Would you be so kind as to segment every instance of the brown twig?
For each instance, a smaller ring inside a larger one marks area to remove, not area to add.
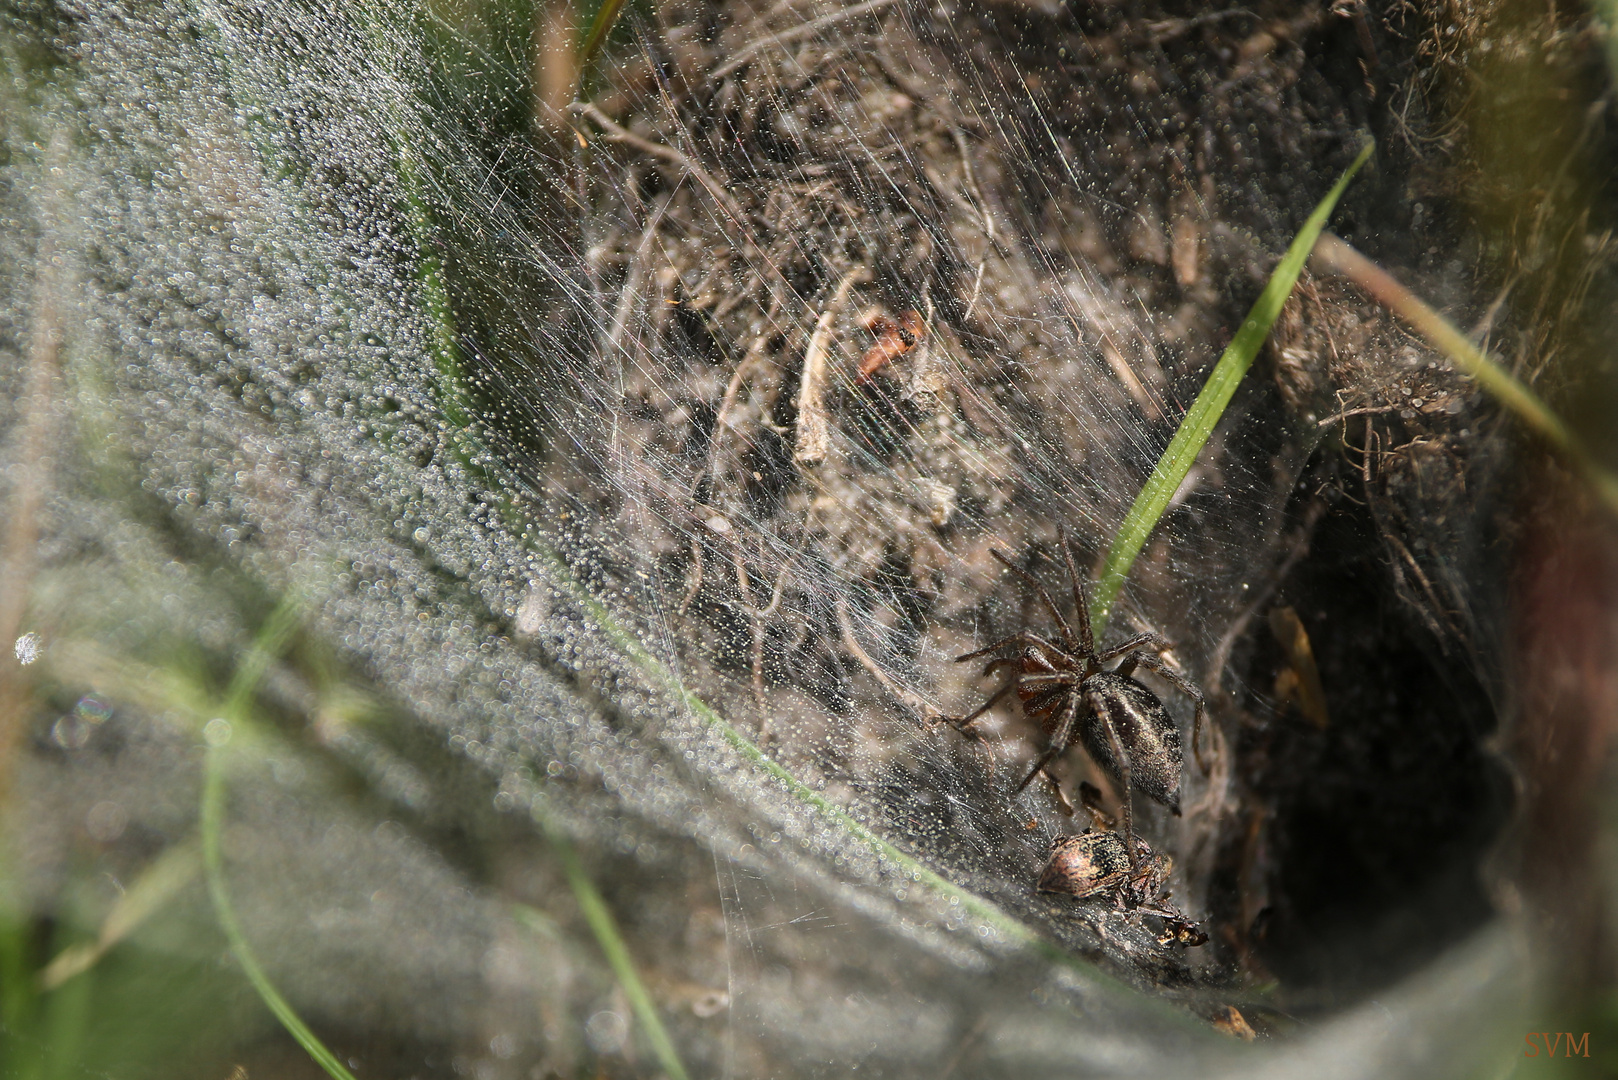
[[[788,564],[783,564],[776,576],[770,601],[766,607],[758,608],[754,603],[743,557],[739,548],[733,554],[733,562],[737,578],[742,610],[750,620],[752,632],[752,651],[751,660],[753,687],[755,702],[759,715],[759,735],[762,740],[768,735],[768,729],[763,674],[763,651],[765,636],[765,621],[780,608]]]
[[[710,82],[716,82],[744,66],[760,53],[771,47],[780,47],[813,36],[827,27],[891,6],[896,0],[866,0],[866,2],[836,11],[804,23],[778,34],[770,34],[745,46],[709,75]]]
[[[908,708],[924,723],[938,719],[940,714],[917,694],[900,684],[885,672],[857,641],[849,614],[846,598],[839,598],[835,604],[835,610],[845,648],[866,668],[881,686]]]
[[[701,481],[704,475],[715,475],[717,470],[717,460],[728,416],[751,369],[762,357],[769,339],[779,307],[779,301],[773,298],[764,320],[765,330],[756,335],[732,375],[716,412],[708,449],[708,459],[705,469],[698,474],[697,483]]]
[[[987,260],[981,260],[976,272],[972,289],[969,300],[961,319],[963,325],[969,320],[978,300]]]
[[[1444,616],[1446,622],[1451,622],[1448,613],[1443,610],[1430,583],[1411,553],[1395,535],[1384,520],[1378,506],[1377,496],[1372,486],[1373,477],[1371,464],[1374,455],[1379,460],[1383,454],[1380,433],[1375,430],[1371,419],[1368,415],[1365,420],[1365,446],[1361,467],[1361,474],[1366,497],[1366,505],[1378,532],[1412,568],[1428,596],[1432,608]],[[1429,610],[1409,595],[1405,571],[1396,561],[1393,565],[1397,588],[1401,596],[1415,611],[1443,648],[1447,651],[1447,639],[1444,630]],[[1460,631],[1452,625],[1458,638]]]
[[[691,548],[692,566],[689,572],[686,592],[677,610],[677,614],[683,616],[700,591],[703,583],[704,556],[700,539],[694,532],[691,537]]]
[[[1178,37],[1194,29],[1229,18],[1249,17],[1256,20],[1258,16],[1251,10],[1241,7],[1206,13],[1190,18],[1169,19],[1146,24],[1146,29],[1151,32],[1151,43],[1156,46]]]
[[[634,148],[685,170],[697,180],[738,226],[746,227],[746,217],[740,205],[702,165],[676,148],[638,136],[614,122],[593,103],[576,101],[572,107],[573,111],[588,118],[601,128],[606,138]]]
[[[816,323],[805,352],[798,395],[794,459],[801,464],[814,464],[824,460],[829,448],[829,427],[824,401],[829,372],[827,358],[834,321],[844,305],[853,286],[868,277],[868,269],[862,264],[846,273]]]
[[[1352,417],[1364,415],[1380,415],[1396,411],[1404,406],[1366,406],[1343,411],[1321,420],[1317,421],[1317,427],[1324,428]]]
[[[968,187],[978,205],[978,211],[981,216],[985,236],[991,246],[995,243],[995,230],[989,206],[977,182],[970,159],[965,134],[958,126],[953,126],[952,132],[962,163]]]
[[[670,192],[669,196],[659,202],[644,229],[634,254],[608,333],[605,350],[608,355],[616,352],[620,345],[641,286],[645,271],[645,263],[650,253],[656,230],[676,192]]]

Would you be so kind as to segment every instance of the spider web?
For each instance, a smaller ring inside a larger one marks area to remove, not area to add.
[[[1041,734],[1003,706],[970,739],[931,721],[971,709],[993,686],[952,658],[1048,617],[988,553],[1002,549],[1065,600],[1055,536],[1064,527],[1091,568],[1292,226],[1357,145],[1302,86],[1276,136],[1228,125],[1270,92],[1263,78],[1128,92],[1118,65],[1052,11],[875,3],[842,10],[805,4],[674,6],[628,16],[579,113],[542,100],[526,9],[268,4],[13,12],[12,67],[34,81],[9,99],[6,291],[8,402],[26,402],[27,329],[51,300],[62,339],[47,410],[54,449],[34,605],[64,692],[115,702],[128,733],[118,805],[153,837],[182,837],[193,733],[108,654],[159,658],[173,645],[228,666],[277,598],[294,597],[363,705],[323,688],[308,658],[274,670],[264,693],[276,715],[307,718],[319,755],[278,749],[239,779],[238,891],[276,977],[317,1024],[438,1033],[484,1076],[635,1051],[607,1018],[631,1015],[584,940],[536,945],[512,929],[507,901],[565,910],[529,818],[548,818],[583,849],[694,1070],[717,1075],[1167,1075],[1300,1069],[1349,1045],[1378,1072],[1427,1068],[1415,1041],[1459,1075],[1493,1044],[1476,1033],[1515,999],[1509,940],[1495,933],[1391,995],[1400,1025],[1358,1011],[1281,1051],[1245,1056],[1191,1016],[1235,1000],[1228,957],[1167,947],[1141,918],[1033,893],[1050,839],[1076,827],[1046,789],[1011,797]],[[1295,542],[1298,487],[1333,401],[1307,362],[1288,410],[1259,382],[1245,387],[1138,565],[1109,633],[1161,632],[1192,680],[1241,693],[1232,647]],[[1236,813],[1228,766],[1205,778],[1188,763],[1185,818],[1135,798],[1136,829],[1178,858],[1174,900],[1203,918],[1213,858]],[[75,820],[108,774],[86,765],[28,774],[35,797]],[[1212,71],[1196,21],[1162,12],[1138,43]],[[860,362],[912,310],[925,331],[861,382]],[[39,854],[30,890],[46,898],[64,870]],[[446,837],[476,833],[482,868],[465,866]],[[38,852],[71,846],[42,811]],[[1058,773],[1104,782],[1075,750]],[[537,1029],[513,1000],[554,1005]],[[1188,734],[1190,707],[1153,682]]]

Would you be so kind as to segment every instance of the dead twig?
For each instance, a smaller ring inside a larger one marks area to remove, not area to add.
[[[586,117],[601,128],[607,139],[627,145],[682,169],[698,180],[709,194],[739,226],[746,227],[746,217],[740,205],[702,165],[676,148],[638,136],[614,122],[593,103],[576,101],[572,107],[574,112]]]
[[[1151,44],[1160,45],[1200,27],[1231,18],[1247,17],[1258,20],[1257,14],[1247,8],[1237,7],[1203,14],[1189,18],[1163,20],[1147,24],[1147,28],[1151,33]]]
[[[848,295],[854,285],[867,278],[869,270],[862,264],[849,271],[839,283],[831,299],[817,321],[805,352],[798,396],[794,460],[801,464],[814,464],[824,460],[829,448],[829,429],[824,400],[829,370],[826,362],[834,321],[846,303]]]
[[[1317,427],[1325,428],[1335,423],[1343,422],[1352,417],[1366,415],[1381,415],[1396,411],[1404,406],[1368,406],[1346,410],[1317,421]]]
[[[605,352],[610,355],[618,351],[631,314],[640,291],[645,272],[645,264],[649,256],[657,228],[678,189],[659,202],[645,227],[632,259],[605,343]]]
[[[986,238],[992,247],[995,242],[995,230],[988,203],[978,185],[970,159],[965,133],[956,125],[952,132],[963,166],[968,188],[978,205]]]
[[[733,560],[743,612],[751,622],[752,638],[751,665],[754,697],[759,716],[759,736],[762,741],[768,734],[768,718],[765,699],[763,673],[763,651],[765,636],[765,623],[780,607],[788,564],[783,564],[776,576],[769,604],[761,609],[754,602],[743,557],[739,548],[733,552]]]
[[[981,286],[986,267],[986,259],[979,263],[975,276],[974,282],[968,303],[961,320],[962,324],[966,323],[970,318],[978,300]]]
[[[762,52],[772,47],[782,47],[797,41],[812,37],[827,27],[880,10],[892,5],[896,0],[867,0],[863,3],[827,14],[780,33],[761,38],[740,49],[732,58],[713,71],[709,76],[710,82],[716,82],[744,66]]]
[[[699,486],[704,478],[716,476],[718,467],[717,463],[728,416],[751,369],[763,356],[764,349],[772,333],[767,330],[755,336],[743,358],[738,364],[727,386],[717,410],[709,443],[707,461],[693,483],[693,491]],[[779,304],[773,299],[765,320],[765,326],[772,326]]]
[[[694,534],[691,537],[691,549],[692,565],[688,575],[687,589],[681,603],[677,609],[677,614],[683,616],[700,591],[703,581],[704,558],[700,538]]]
[[[924,725],[940,718],[939,712],[927,704],[919,695],[900,684],[885,672],[857,641],[849,614],[846,598],[839,598],[834,605],[844,646],[876,680],[888,692],[914,713]]]

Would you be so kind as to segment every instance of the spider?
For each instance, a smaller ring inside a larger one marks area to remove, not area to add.
[[[1099,896],[1110,900],[1116,909],[1157,916],[1166,922],[1158,943],[1165,945],[1172,941],[1188,946],[1205,944],[1208,936],[1172,904],[1166,885],[1173,863],[1168,856],[1154,852],[1140,837],[1132,838],[1136,859],[1127,858],[1125,843],[1115,832],[1086,830],[1082,833],[1054,838],[1050,855],[1036,886],[1042,892],[1066,893],[1083,900]]]
[[[995,656],[984,670],[986,676],[1006,667],[1014,671],[1011,679],[970,715],[950,721],[964,731],[1014,689],[1022,702],[1025,714],[1041,723],[1050,736],[1048,745],[1013,794],[1019,793],[1070,745],[1076,731],[1093,761],[1121,784],[1122,845],[1133,868],[1137,859],[1131,823],[1131,789],[1138,790],[1165,805],[1177,816],[1183,759],[1179,731],[1158,697],[1131,676],[1139,666],[1155,672],[1192,700],[1195,708],[1192,742],[1196,759],[1204,774],[1210,772],[1200,745],[1205,703],[1200,691],[1157,655],[1172,646],[1157,634],[1141,633],[1107,650],[1095,649],[1086,598],[1064,532],[1058,540],[1072,584],[1079,626],[1077,636],[1041,583],[995,548],[991,554],[1035,589],[1059,627],[1063,644],[1059,646],[1025,630],[956,659],[965,662],[1017,645],[1015,654]],[[1115,660],[1122,660],[1110,672],[1102,666]]]

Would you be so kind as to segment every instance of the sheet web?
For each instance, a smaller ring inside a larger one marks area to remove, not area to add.
[[[940,41],[978,41],[987,28],[895,10],[838,20],[804,46],[760,48],[725,73],[726,35],[765,34],[772,17],[670,10],[632,35],[639,48],[603,77],[593,104],[561,116],[592,144],[578,153],[592,195],[582,287],[603,297],[582,330],[603,383],[535,406],[533,427],[565,429],[584,455],[538,455],[529,465],[535,490],[587,491],[584,533],[614,522],[629,541],[604,559],[649,581],[646,632],[676,658],[683,682],[792,772],[980,890],[1024,911],[1051,835],[1072,828],[1046,797],[1007,798],[1040,735],[1004,709],[969,743],[935,721],[971,710],[988,686],[952,657],[1027,626],[1053,633],[1048,614],[988,554],[998,546],[1067,595],[1054,538],[1066,527],[1092,566],[1213,358],[1246,298],[1212,291],[1213,261],[1234,256],[1212,237],[1212,212],[1185,182],[1194,170],[1162,125],[1186,121],[1130,106],[1110,115],[1008,89],[1019,63],[1065,67],[1048,49],[983,59],[950,56]],[[1313,441],[1295,438],[1272,408],[1248,423],[1241,454],[1213,453],[1141,569],[1157,595],[1126,606],[1121,625],[1165,633],[1192,666],[1267,576],[1282,542],[1281,510]],[[1161,159],[1119,175],[1085,156],[1082,139],[1134,141]],[[551,377],[547,365],[489,361],[502,403]],[[1187,851],[1213,839],[1225,807],[1219,791],[1194,796]],[[1100,940],[1082,918],[1067,920],[1070,941],[1096,953]],[[566,413],[581,393],[600,403],[581,432]],[[1181,961],[1152,947],[1137,959],[1158,977]],[[703,36],[723,78],[701,83]],[[1086,100],[1084,64],[1069,64],[1077,102]],[[1224,236],[1218,239],[1253,256],[1258,241]],[[997,115],[986,102],[1012,102],[1022,114]],[[922,333],[897,334],[908,314]]]
[[[717,3],[632,12],[576,105],[545,90],[554,71],[528,8],[224,6],[94,14],[62,31],[84,48],[71,93],[86,112],[44,113],[80,141],[65,166],[78,213],[43,225],[72,256],[74,405],[129,448],[114,469],[134,493],[125,523],[88,511],[110,466],[82,448],[61,473],[63,537],[125,532],[131,573],[192,544],[266,593],[306,603],[309,640],[331,643],[384,722],[344,726],[323,712],[324,751],[366,782],[358,814],[405,820],[424,840],[411,857],[467,875],[487,904],[544,904],[544,871],[470,871],[432,843],[461,829],[513,839],[480,848],[490,866],[546,859],[526,818],[546,819],[577,842],[662,1001],[685,1002],[672,1026],[694,1069],[724,1075],[1139,1073],[1202,1069],[1233,1051],[1193,1017],[1223,1007],[1234,957],[1161,943],[1150,919],[1033,891],[1052,838],[1080,827],[1043,782],[1012,795],[1044,737],[1009,704],[963,735],[938,719],[971,711],[995,685],[953,658],[1026,627],[1048,635],[1050,615],[989,553],[997,549],[1044,581],[1072,617],[1056,539],[1063,529],[1089,572],[1296,223],[1359,146],[1327,83],[1284,46],[1240,78],[1206,81],[1225,26],[1164,11],[1130,24],[1085,26],[1038,8]],[[1231,648],[1291,551],[1312,493],[1296,491],[1333,400],[1308,370],[1280,389],[1256,370],[1136,566],[1107,638],[1150,629],[1174,643],[1171,659],[1211,695],[1212,776],[1187,763],[1182,818],[1135,797],[1135,828],[1175,859],[1174,902],[1205,919],[1211,868],[1241,813],[1224,750]],[[358,945],[341,975],[283,963],[291,998],[329,1021],[391,967]],[[607,984],[562,999],[596,1053],[635,1052],[601,1015],[628,1016]],[[477,1058],[494,1075],[586,1052],[528,1032],[522,1051]],[[1053,770],[1066,791],[1107,780],[1075,749]],[[251,603],[223,619],[224,656],[252,635]],[[1285,86],[1277,129],[1238,125]],[[1128,82],[1122,55],[1160,56],[1153,82]],[[1190,705],[1153,681],[1189,742]],[[434,1010],[431,991],[390,1006],[411,1017]],[[335,874],[348,848],[311,846]],[[82,570],[64,541],[58,572]],[[588,963],[559,945],[555,965]]]
[[[1131,498],[1247,298],[1212,290],[1213,216],[1164,126],[1186,121],[1128,106],[1114,116],[1009,90],[1019,63],[1051,65],[1048,53],[953,59],[939,41],[973,40],[993,26],[951,26],[950,17],[884,10],[830,19],[808,38],[799,11],[674,10],[637,22],[585,105],[537,113],[555,142],[537,152],[527,140],[448,153],[447,162],[497,163],[486,176],[435,162],[446,198],[482,190],[487,206],[440,221],[458,253],[449,265],[473,387],[500,411],[492,434],[523,481],[528,519],[565,505],[568,523],[539,533],[581,579],[627,598],[621,618],[680,683],[811,790],[952,880],[1049,929],[1079,954],[1111,956],[1131,979],[1192,983],[1192,968],[1137,918],[1053,904],[1030,893],[1052,836],[1074,828],[1046,794],[1008,798],[1039,734],[1004,709],[969,743],[934,722],[969,710],[986,688],[951,658],[1046,616],[987,554],[997,545],[1052,580],[1057,527],[1070,529],[1090,566]],[[1145,564],[1158,597],[1129,607],[1121,622],[1180,640],[1182,663],[1195,663],[1280,547],[1281,510],[1312,443],[1293,438],[1277,466],[1273,414],[1250,425],[1256,444],[1215,460]],[[1140,806],[1141,828],[1191,854],[1180,888],[1189,910],[1229,802],[1221,791],[1194,788],[1184,824]],[[1096,127],[1153,155],[1119,177],[1081,149]],[[549,286],[551,305],[510,298],[510,282],[485,270],[515,263]],[[729,42],[789,23],[792,43],[721,63]],[[1261,241],[1223,236],[1224,245],[1256,259]],[[550,193],[543,213],[513,193]],[[984,103],[1007,101],[1022,115],[998,115]],[[1183,324],[1164,328],[1167,294]],[[551,605],[536,593],[524,610],[542,614]],[[895,357],[871,371],[884,344]],[[576,213],[578,233],[556,226]]]

